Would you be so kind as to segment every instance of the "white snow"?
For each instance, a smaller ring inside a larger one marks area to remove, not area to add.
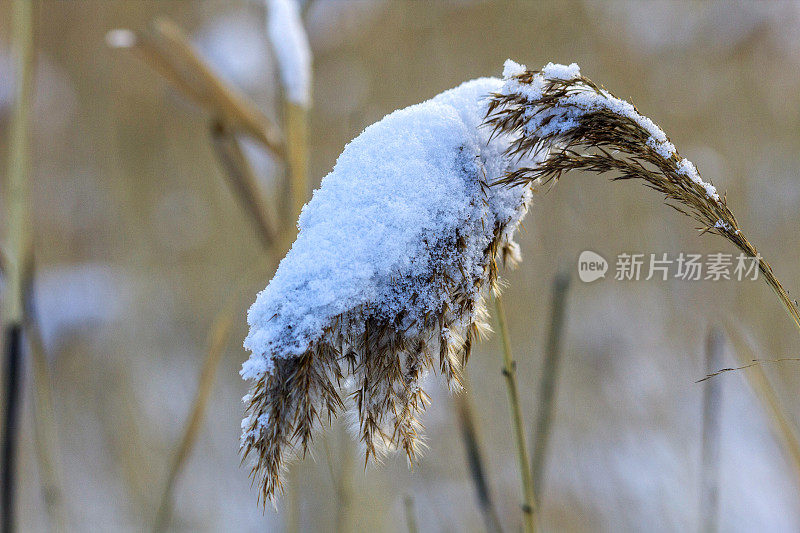
[[[521,75],[525,73],[527,69],[525,65],[520,64],[508,58],[504,63],[503,78],[507,79],[513,76],[517,76]]]
[[[568,66],[560,64],[555,64],[551,62],[546,65],[542,70],[545,77],[549,79],[554,79],[571,80],[580,77],[580,68],[576,63],[572,63]]]
[[[240,372],[245,379],[259,379],[272,370],[274,357],[290,357],[304,352],[310,344],[320,338],[333,319],[354,310],[388,319],[407,313],[404,324],[411,326],[425,313],[450,304],[448,291],[431,281],[430,274],[434,269],[445,270],[452,279],[481,276],[484,251],[491,239],[495,224],[510,222],[507,230],[512,232],[531,198],[530,188],[481,187],[481,180],[490,183],[505,174],[511,164],[503,154],[511,139],[504,135],[489,141],[490,129],[481,127],[486,111],[487,95],[502,88],[502,81],[487,77],[465,83],[430,100],[390,114],[349,143],[300,215],[298,237],[268,286],[259,295],[247,314],[250,331],[243,345],[253,353]],[[466,250],[458,253],[452,240],[458,234],[467,236]],[[471,272],[461,272],[450,256],[456,254],[470,266]],[[364,324],[351,324],[354,334]]]
[[[677,172],[688,177],[703,188],[708,198],[718,202],[720,198],[714,186],[702,180],[694,165],[686,159],[679,159],[675,147],[668,139],[664,131],[649,118],[638,113],[633,105],[626,101],[615,97],[605,90],[596,91],[588,86],[579,83],[570,89],[569,94],[563,98],[558,106],[544,110],[531,109],[525,131],[542,137],[563,134],[579,125],[581,117],[589,113],[604,109],[631,120],[643,128],[650,136],[647,143],[658,155],[674,164]],[[515,77],[526,71],[526,67],[518,64],[509,59],[505,62],[503,94],[518,94],[531,103],[541,99],[546,83],[552,80],[571,80],[580,77],[579,65],[573,63],[568,66],[549,63],[528,83],[522,83]]]
[[[299,5],[296,0],[267,0],[268,16],[267,26],[269,38],[279,64],[281,77],[287,100],[301,106],[308,107],[311,101],[312,57],[307,35],[301,18]]]

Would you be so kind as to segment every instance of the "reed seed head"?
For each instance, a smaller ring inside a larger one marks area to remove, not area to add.
[[[542,182],[557,181],[564,173],[574,170],[613,174],[613,180],[639,179],[647,186],[663,194],[667,205],[692,218],[700,224],[700,232],[722,236],[747,255],[758,259],[760,271],[799,328],[800,316],[796,302],[791,300],[770,267],[744,235],[728,205],[726,196],[720,196],[713,184],[703,181],[694,165],[680,155],[665,133],[650,119],[640,114],[632,104],[616,97],[581,74],[576,63],[569,66],[549,64],[539,71],[532,71],[510,60],[505,64],[503,88],[492,96],[486,122],[493,130],[493,135],[510,135],[513,139],[507,151],[508,158],[533,157],[538,163],[531,166],[522,165],[495,183],[508,186],[518,186],[538,180]]]
[[[297,241],[247,315],[251,330],[244,344],[252,353],[241,374],[253,384],[245,400],[247,415],[242,426],[242,454],[252,460],[252,476],[259,484],[264,501],[281,492],[281,475],[289,459],[306,454],[317,426],[347,408],[355,422],[355,433],[365,447],[366,458],[380,459],[388,450],[399,449],[413,462],[423,448],[421,414],[430,401],[420,381],[430,368],[442,375],[452,390],[460,389],[462,369],[477,338],[488,330],[483,295],[498,284],[498,261],[518,261],[520,252],[511,238],[531,199],[531,184],[491,188],[489,184],[516,169],[505,155],[509,138],[490,139],[488,129],[480,127],[487,112],[487,95],[503,86],[499,79],[480,79],[445,92],[430,101],[393,113],[369,128],[349,144],[300,216]]]

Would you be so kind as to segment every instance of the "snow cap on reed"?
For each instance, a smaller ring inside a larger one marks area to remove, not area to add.
[[[266,289],[262,291],[248,313],[250,331],[244,346],[253,353],[240,374],[252,382],[242,434],[243,453],[255,457],[253,474],[262,480],[262,496],[269,499],[281,488],[279,475],[289,455],[306,451],[315,422],[322,416],[335,414],[343,405],[339,382],[350,380],[358,435],[370,456],[401,447],[411,460],[419,452],[421,426],[417,418],[429,400],[419,383],[421,375],[434,365],[452,387],[459,388],[460,372],[477,334],[487,327],[482,295],[497,279],[497,259],[517,260],[519,250],[511,238],[531,199],[531,185],[495,189],[489,185],[516,168],[504,154],[510,145],[507,137],[490,139],[490,130],[481,126],[487,111],[487,96],[503,86],[499,79],[486,78],[467,82],[424,103],[391,113],[349,143],[300,215],[298,237]]]

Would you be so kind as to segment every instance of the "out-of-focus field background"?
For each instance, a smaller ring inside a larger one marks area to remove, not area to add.
[[[255,230],[231,193],[209,143],[208,118],[132,53],[107,48],[104,35],[113,28],[143,29],[156,15],[167,15],[186,30],[220,75],[248,94],[266,114],[279,120],[281,112],[277,66],[266,37],[264,5],[254,1],[37,1],[36,7],[37,58],[33,147],[33,218],[37,267],[35,296],[53,376],[59,450],[71,529],[80,531],[144,530],[152,526],[168,467],[196,389],[210,324],[237,282],[262,256]],[[800,291],[800,5],[796,2],[401,2],[311,1],[304,16],[314,55],[314,101],[310,129],[311,179],[314,186],[330,170],[345,143],[388,112],[426,99],[469,78],[500,74],[506,57],[536,68],[550,61],[580,64],[584,73],[656,120],[683,154],[723,192],[742,226],[788,288]],[[538,197],[519,237],[525,261],[507,277],[506,305],[526,422],[532,431],[553,277],[560,270],[572,274],[552,437],[542,489],[541,521],[546,531],[683,531],[696,529],[700,516],[701,449],[704,340],[710,326],[731,323],[752,340],[759,357],[797,356],[800,338],[766,286],[756,282],[614,281],[611,275],[591,285],[577,281],[576,261],[581,251],[591,249],[611,260],[619,253],[734,252],[722,239],[698,237],[690,221],[662,205],[659,195],[634,184],[575,174]],[[341,502],[333,478],[350,479],[345,524],[349,531],[406,531],[404,498],[411,494],[421,531],[479,531],[483,529],[450,396],[434,377],[427,384],[433,400],[425,418],[429,450],[411,472],[400,455],[367,467],[340,419],[315,444],[315,453],[294,468],[301,531],[331,531]],[[241,303],[197,445],[176,484],[172,530],[207,531],[282,531],[287,521],[282,502],[263,513],[237,453],[246,384],[239,379],[247,304],[269,279],[263,278]],[[800,527],[800,477],[743,371],[717,377],[722,386],[719,522],[724,531],[797,531]],[[519,526],[519,483],[497,337],[479,344],[470,361],[471,397],[492,491],[507,531]],[[33,442],[31,364],[27,365],[18,469],[20,531],[38,531],[48,527]],[[0,3],[0,151],[5,159],[13,88],[9,42],[9,3]],[[800,422],[800,362],[764,367],[793,425]],[[284,171],[254,142],[247,151],[268,195]],[[722,364],[737,364],[729,343]]]

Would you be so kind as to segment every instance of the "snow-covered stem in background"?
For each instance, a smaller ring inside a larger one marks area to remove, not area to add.
[[[308,191],[308,124],[312,90],[312,54],[301,16],[300,6],[296,0],[266,0],[267,8],[267,30],[269,39],[278,62],[285,103],[284,108],[284,129],[286,136],[286,155],[289,178],[287,182],[287,190],[282,191],[285,201],[281,208],[282,214],[286,219],[295,220],[307,199]]]
[[[312,55],[307,36],[301,16],[299,4],[296,0],[266,0],[267,8],[267,27],[269,39],[279,65],[280,75],[285,94],[287,100],[302,107],[309,107],[311,99],[312,65]]]
[[[536,166],[522,166],[497,182],[509,186],[518,186],[537,181],[557,180],[565,172],[580,170],[600,173],[613,172],[615,180],[634,179],[643,181],[649,187],[665,195],[666,204],[702,224],[701,232],[717,234],[725,238],[745,254],[758,259],[759,269],[796,324],[800,329],[800,315],[796,302],[791,300],[768,264],[745,237],[728,206],[725,196],[720,196],[712,184],[703,181],[694,165],[679,154],[664,132],[650,119],[640,114],[633,105],[616,97],[581,74],[578,66],[574,63],[568,66],[549,64],[540,71],[531,71],[509,59],[504,66],[504,86],[493,95],[486,122],[493,130],[493,135],[511,135],[513,140],[506,154],[512,158],[547,154]]]

